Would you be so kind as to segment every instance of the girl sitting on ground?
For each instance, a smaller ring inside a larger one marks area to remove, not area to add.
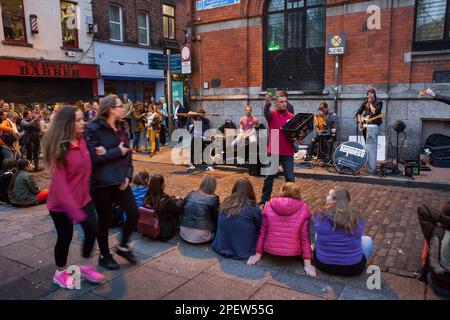
[[[136,201],[138,208],[142,206],[143,206],[145,198],[149,188],[148,188],[150,177],[150,176],[149,172],[144,170],[145,171],[141,171],[134,175],[133,179],[132,188],[133,195]]]
[[[279,256],[301,256],[304,261],[304,270],[309,276],[316,277],[315,267],[311,265],[311,257],[312,259],[309,227],[310,225],[311,213],[307,204],[302,201],[299,187],[291,182],[287,182],[282,186],[280,195],[272,199],[264,206],[262,226],[260,231],[256,249],[256,254],[249,258],[247,264],[252,265],[259,262],[264,252]]]
[[[167,195],[164,190],[165,188],[165,184],[163,176],[156,174],[150,178],[150,180],[148,192],[145,198],[144,205],[148,205],[152,207],[158,215],[160,226],[160,232],[159,239],[164,242],[169,240],[176,234],[181,213],[181,207],[175,197]]]
[[[241,178],[235,182],[231,195],[225,199],[220,208],[217,232],[212,247],[216,252],[228,258],[237,259],[246,259],[255,254],[255,249],[262,221],[262,216],[260,208],[257,204],[253,186],[247,178]]]
[[[364,225],[365,223],[360,214],[350,203],[350,195],[347,189],[341,188],[336,188],[330,190],[326,200],[326,204],[323,209],[315,213],[314,220],[316,235],[316,239],[314,257],[315,266],[326,273],[343,276],[353,276],[363,272],[373,247],[373,242],[371,238],[367,236],[363,236]]]
[[[213,240],[217,226],[217,220],[219,205],[220,204],[219,197],[215,193],[217,182],[216,178],[211,175],[205,175],[202,180],[200,185],[199,190],[190,192],[182,202],[183,208],[180,229],[180,237],[187,242],[196,244],[207,243]]]
[[[28,172],[32,170],[31,162],[27,160],[23,159],[17,162],[17,170],[15,174],[10,183],[8,194],[9,200],[12,205],[24,207],[28,207],[40,204],[45,203],[48,195],[48,189],[40,190],[33,176]]]

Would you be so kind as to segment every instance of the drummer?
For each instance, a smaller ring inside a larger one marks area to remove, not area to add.
[[[317,142],[333,138],[332,137],[332,131],[336,132],[337,126],[337,114],[330,111],[327,102],[321,101],[318,108],[318,113],[315,117],[316,122],[315,131],[315,135],[308,147],[307,155],[304,161],[310,161],[314,152],[316,152]]]

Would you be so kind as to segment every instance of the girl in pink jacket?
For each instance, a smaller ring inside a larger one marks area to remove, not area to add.
[[[310,225],[311,213],[307,205],[301,201],[301,196],[299,187],[291,182],[287,182],[282,186],[280,196],[271,199],[265,206],[263,210],[263,220],[256,248],[256,254],[248,259],[247,265],[252,265],[259,262],[264,252],[280,256],[301,256],[304,260],[304,270],[309,276],[316,277],[315,269],[311,262],[312,255],[311,248],[309,227]]]
[[[91,164],[90,155],[83,135],[85,124],[82,111],[70,106],[61,109],[55,117],[49,129],[44,136],[43,145],[45,162],[50,171],[51,178],[47,202],[47,207],[54,222],[57,233],[57,240],[54,251],[57,269],[52,280],[58,286],[68,289],[80,288],[79,284],[66,268],[68,255],[73,233],[73,224],[80,223],[83,229],[85,237],[83,247],[83,254],[84,262],[77,266],[72,266],[72,271],[78,270],[81,276],[94,283],[100,283],[104,281],[105,277],[94,269],[87,261],[91,254],[96,239],[97,225],[95,210],[89,191],[89,184],[91,173]]]

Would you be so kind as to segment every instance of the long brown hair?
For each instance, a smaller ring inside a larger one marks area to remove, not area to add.
[[[43,147],[43,159],[46,166],[51,171],[57,166],[62,165],[65,160],[66,156],[70,149],[70,142],[76,138],[75,129],[76,113],[79,109],[74,106],[65,106],[57,113],[56,113],[51,125],[46,133],[44,134],[42,143]]]
[[[333,198],[335,203],[330,204],[326,205],[321,213],[322,215],[327,217],[333,221],[333,230],[342,229],[351,234],[358,228],[358,221],[361,217],[361,214],[350,203],[350,194],[348,190],[344,188],[334,188],[334,194]]]
[[[168,196],[164,191],[164,177],[158,174],[156,174],[151,176],[149,184],[149,189],[145,198],[144,203],[145,205],[149,205],[153,207],[153,209],[158,213],[160,209],[161,199],[168,197]]]
[[[228,218],[233,218],[239,216],[241,210],[245,205],[252,206],[256,206],[256,199],[253,187],[250,181],[246,178],[241,178],[235,182],[232,191],[231,195],[226,198],[221,205],[220,210]]]

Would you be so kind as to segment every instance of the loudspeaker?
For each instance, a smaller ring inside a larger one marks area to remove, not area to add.
[[[395,132],[400,133],[404,131],[406,127],[405,123],[403,121],[399,120],[394,124],[393,128]]]

